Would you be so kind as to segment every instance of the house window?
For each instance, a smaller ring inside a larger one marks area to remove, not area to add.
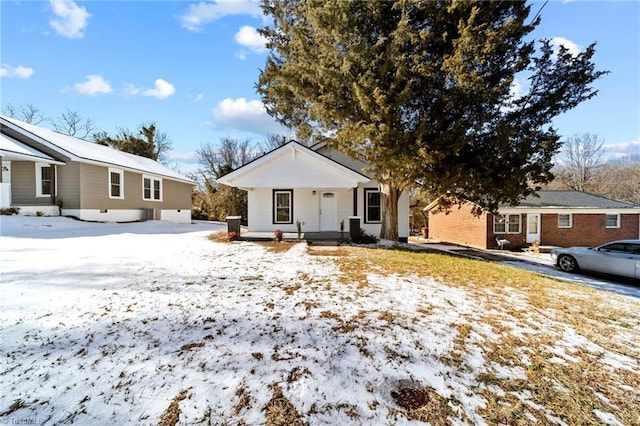
[[[572,228],[572,215],[570,214],[558,214],[558,228]]]
[[[618,214],[606,214],[605,217],[605,227],[608,228],[619,228],[620,226],[620,215]]]
[[[502,234],[506,233],[511,234],[519,234],[521,227],[521,218],[519,214],[499,214],[493,216],[493,226],[495,234]]]
[[[370,189],[364,188],[365,204],[365,223],[377,223],[381,222],[381,199],[380,192],[376,189]]]
[[[109,198],[124,199],[124,173],[122,170],[114,169],[109,169]]]
[[[36,197],[47,197],[51,196],[52,181],[51,176],[51,165],[45,164],[36,164]]]
[[[163,180],[147,176],[143,176],[143,199],[147,200],[162,201],[162,181]]]
[[[273,224],[289,224],[293,223],[293,202],[293,190],[273,190]]]

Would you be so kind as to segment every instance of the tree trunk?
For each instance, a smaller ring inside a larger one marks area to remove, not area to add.
[[[380,238],[393,241],[399,241],[398,228],[398,201],[402,191],[391,184],[385,183],[380,183],[379,187],[381,196],[382,212],[382,222]]]

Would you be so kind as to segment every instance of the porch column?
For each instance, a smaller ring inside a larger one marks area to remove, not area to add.
[[[57,191],[56,182],[56,176],[57,166],[54,164],[50,164],[50,168],[51,190],[51,195],[50,193],[51,198],[51,202],[54,206],[56,203],[56,195]]]

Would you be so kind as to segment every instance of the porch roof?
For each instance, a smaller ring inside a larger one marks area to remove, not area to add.
[[[218,183],[249,190],[257,188],[353,188],[362,183],[370,182],[370,178],[312,150],[294,141],[292,141],[275,149],[219,179]]]
[[[66,163],[55,160],[50,156],[27,145],[7,135],[0,133],[0,157],[8,161],[31,161],[52,164],[64,165]]]

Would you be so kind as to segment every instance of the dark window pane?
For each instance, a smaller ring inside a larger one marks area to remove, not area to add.
[[[160,181],[158,180],[154,180],[154,198],[155,200],[159,200],[161,199],[160,192]]]

